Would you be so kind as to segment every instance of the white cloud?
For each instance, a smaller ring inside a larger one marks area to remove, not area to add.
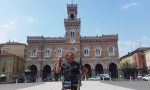
[[[0,31],[3,31],[6,30],[4,31],[9,30],[14,30],[16,27],[16,18],[12,18],[8,19],[4,21],[0,22]]]
[[[0,38],[0,43],[3,43],[9,40],[10,37],[17,27],[17,24],[16,17],[12,17],[14,18],[9,18],[3,21],[0,21],[0,35],[1,33]]]
[[[11,40],[15,39],[15,41],[18,40],[20,40],[20,36],[22,38],[21,36],[24,36],[25,33],[21,33],[24,32],[23,29],[24,31],[27,26],[28,28],[28,25],[32,23],[32,21],[33,23],[35,19],[33,17],[29,16],[24,16],[20,17],[14,16],[15,17],[4,19],[6,20],[0,21],[0,35],[1,33],[0,38],[0,43],[2,43],[6,42],[10,39]]]
[[[122,7],[123,10],[126,10],[132,7],[135,7],[141,5],[137,2],[134,2],[127,4],[123,6]]]

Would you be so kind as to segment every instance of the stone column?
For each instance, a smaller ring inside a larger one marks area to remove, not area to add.
[[[91,69],[91,77],[95,76],[95,69]]]
[[[42,72],[43,71],[39,70],[38,69],[37,74],[36,82],[41,82],[42,80]]]
[[[109,74],[109,70],[108,69],[104,69],[104,74]]]
[[[54,81],[55,79],[55,71],[53,69],[51,72],[51,80]]]
[[[124,79],[124,75],[121,69],[118,69],[118,79],[120,80]]]

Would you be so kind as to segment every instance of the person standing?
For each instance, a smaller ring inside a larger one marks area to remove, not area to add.
[[[81,75],[81,77],[86,75],[88,71],[88,70],[87,68],[82,66],[81,63],[74,61],[74,53],[70,51],[66,54],[66,59],[64,63],[60,63],[62,62],[62,57],[59,57],[59,62],[56,66],[56,73],[61,73],[63,76],[63,90],[77,90],[78,87],[80,83],[79,81],[80,77]]]

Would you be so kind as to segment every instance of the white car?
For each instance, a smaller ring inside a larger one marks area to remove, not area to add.
[[[100,77],[99,76],[95,76],[88,79],[91,81],[95,81],[100,80]]]
[[[150,81],[150,75],[144,75],[146,76],[142,77],[142,80]]]
[[[111,76],[110,78],[109,74],[101,74],[101,79],[104,80],[111,80]]]

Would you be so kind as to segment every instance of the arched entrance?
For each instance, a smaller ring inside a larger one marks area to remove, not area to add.
[[[112,62],[109,66],[109,73],[112,79],[113,78],[118,78],[118,72],[117,65],[113,63]]]
[[[97,64],[95,68],[95,75],[97,76],[99,74],[103,74],[103,66],[101,64]]]
[[[0,82],[6,82],[7,78],[8,77],[0,77]]]
[[[43,69],[43,73],[42,78],[43,81],[49,81],[51,78],[51,67],[49,65],[45,65]]]
[[[31,82],[35,82],[37,77],[37,67],[35,65],[31,65],[29,69],[31,70],[31,73],[30,78]]]
[[[92,67],[88,64],[83,65],[88,69],[88,74],[87,72],[86,77],[87,79],[91,77],[92,75],[91,68]]]

